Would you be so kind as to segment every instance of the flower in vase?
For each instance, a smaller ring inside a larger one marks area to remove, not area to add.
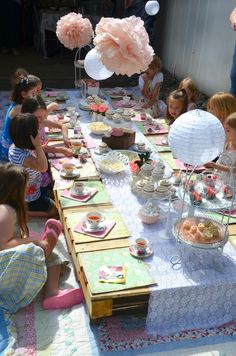
[[[98,106],[98,112],[104,116],[106,111],[108,110],[108,106],[107,106],[103,104],[102,104]]]

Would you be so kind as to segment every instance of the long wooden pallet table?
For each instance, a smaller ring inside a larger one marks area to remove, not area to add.
[[[78,215],[78,207],[69,209],[63,210],[63,223],[67,242],[75,268],[76,275],[82,287],[91,322],[93,322],[97,319],[102,317],[111,316],[118,312],[146,312],[149,298],[149,287],[139,287],[125,290],[102,293],[93,293],[87,278],[83,260],[83,254],[95,251],[103,251],[123,248],[128,249],[129,245],[128,231],[124,231],[123,235],[114,231],[113,237],[100,241],[91,237],[85,236],[85,241],[79,241],[76,235],[79,235],[73,231],[73,225],[74,217]],[[109,211],[113,208],[110,204],[101,208]],[[85,210],[83,206],[79,211]],[[97,209],[94,205],[93,209]]]

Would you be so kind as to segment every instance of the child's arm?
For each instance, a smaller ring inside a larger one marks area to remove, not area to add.
[[[225,165],[213,162],[210,162],[204,165],[207,168],[211,168],[221,171],[225,172],[229,172],[229,167]],[[233,169],[233,173],[236,173],[236,165],[234,165]]]
[[[16,115],[20,113],[21,113],[21,109],[22,105],[17,105],[13,107],[9,114],[9,117],[12,118]]]
[[[60,153],[67,157],[71,157],[73,156],[73,152],[70,148],[64,147],[60,147],[45,145],[41,146],[43,147],[44,152],[49,153],[54,153],[52,154]]]
[[[49,114],[54,111],[58,110],[59,106],[58,103],[54,102],[51,103],[47,105],[47,110],[48,114]]]
[[[148,102],[143,105],[142,108],[146,109],[151,107],[155,102],[158,97],[160,92],[161,82],[160,82],[156,84],[151,94],[151,97],[150,97]]]
[[[146,74],[147,73],[142,73],[144,74],[140,75],[139,80],[139,85],[141,92],[142,95],[146,98],[148,98],[148,84],[149,80]]]
[[[57,128],[62,130],[63,140],[66,146],[69,147],[68,130],[67,126],[61,123],[47,119],[45,121],[44,119],[43,126],[46,127],[53,128]]]
[[[33,169],[33,170],[41,172],[46,172],[48,168],[48,162],[45,154],[42,147],[40,133],[39,131],[37,135],[34,139],[31,135],[31,139],[33,146],[34,144],[36,155],[36,157],[33,157],[33,156],[25,158],[24,163],[24,167]]]
[[[48,243],[46,241],[42,240],[37,240],[34,238],[21,238],[21,236],[15,236],[15,212],[11,206],[5,205],[0,205],[0,229],[1,233],[0,244],[0,250],[10,249],[23,244],[33,243],[39,246],[44,249],[46,256],[47,251],[50,247]]]

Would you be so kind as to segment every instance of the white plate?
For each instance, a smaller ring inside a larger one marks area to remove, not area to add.
[[[99,150],[99,148],[97,148],[94,150],[94,154],[95,153],[98,155],[102,155],[106,154],[110,151],[112,150],[109,148],[108,148],[106,152],[101,153]]]
[[[129,247],[129,251],[131,255],[137,258],[143,259],[144,258],[150,257],[153,253],[152,247],[148,246],[145,253],[140,255],[138,253],[138,249],[136,245],[134,244],[133,244]]]
[[[79,193],[75,191],[73,187],[70,189],[70,193],[75,196],[80,197],[84,197],[89,195],[90,193],[91,195],[91,190],[87,187],[84,188],[83,192]]]
[[[150,148],[146,146],[146,148],[144,150],[140,149],[139,149],[137,144],[135,144],[130,148],[134,150],[134,151],[146,153],[147,152],[151,152],[151,149]]]
[[[97,227],[93,227],[89,225],[89,223],[84,220],[81,225],[82,229],[86,232],[90,232],[92,233],[97,232],[101,232],[105,230],[106,229],[106,225],[105,222],[100,222]]]
[[[65,171],[61,170],[60,172],[60,176],[63,178],[69,179],[73,179],[80,176],[80,174],[79,170],[75,169],[72,173],[68,175]]]
[[[117,151],[112,151],[103,156],[103,157],[99,164],[99,167],[102,172],[109,174],[117,174],[125,171],[127,164],[128,166],[129,161],[128,157],[124,155]]]

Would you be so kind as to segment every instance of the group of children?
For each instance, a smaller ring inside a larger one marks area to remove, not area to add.
[[[158,56],[154,56],[153,60],[146,71],[139,78],[139,85],[143,100],[142,108],[150,111],[153,117],[164,117],[168,125],[170,125],[182,114],[191,110],[197,109],[196,97],[196,87],[193,80],[189,77],[186,78],[181,81],[177,89],[173,91],[168,95],[166,104],[161,100],[159,98],[160,91],[163,80],[163,75],[161,71],[161,61]],[[210,97],[207,102],[207,111],[211,113],[219,119],[224,127],[226,136],[225,151],[230,157],[234,166],[233,173],[236,173],[236,97],[227,92],[218,92]],[[206,168],[213,168],[225,172],[229,171],[228,165],[224,164],[224,160],[220,159],[216,162],[210,162],[206,164]]]
[[[41,81],[37,76],[30,74],[23,69],[17,69],[12,78],[12,86],[11,103],[6,113],[1,140],[1,161],[6,161],[0,164],[0,229],[1,233],[0,244],[0,308],[13,312],[30,303],[44,285],[43,309],[67,308],[80,303],[83,299],[82,290],[78,288],[59,290],[59,280],[62,266],[67,263],[56,249],[57,240],[62,230],[61,222],[51,218],[59,216],[55,203],[48,193],[51,186],[50,176],[48,172],[48,166],[47,153],[54,152],[59,152],[67,156],[72,156],[73,152],[69,146],[68,130],[65,125],[47,119],[48,114],[58,108],[58,103],[52,103],[47,106],[40,95],[42,87]],[[27,225],[27,216],[32,216],[50,218],[45,224],[42,239],[30,237]],[[58,148],[48,146],[46,140],[45,127],[61,129],[66,147]],[[13,281],[9,289],[9,280]],[[10,257],[14,254],[14,258]]]

